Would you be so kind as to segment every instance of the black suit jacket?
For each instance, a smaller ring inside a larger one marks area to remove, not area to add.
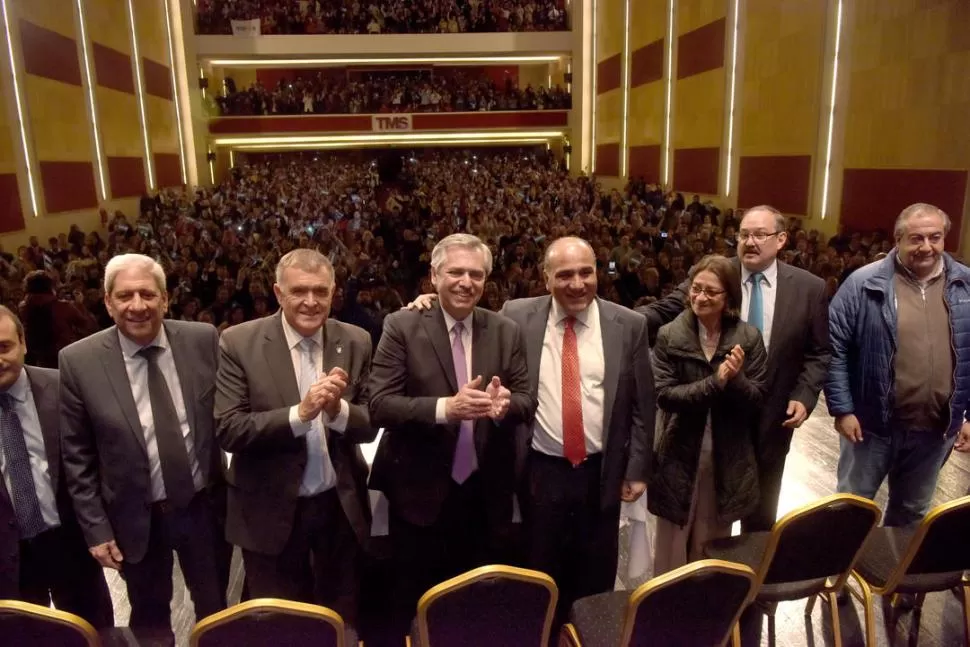
[[[768,353],[766,381],[768,388],[759,424],[759,457],[777,457],[786,455],[790,446],[793,430],[783,427],[789,400],[798,400],[810,414],[816,405],[827,372],[831,351],[828,329],[828,306],[824,281],[808,272],[778,260],[777,288]],[[647,317],[651,330],[651,339],[655,338],[658,328],[672,320],[685,308],[689,281],[685,281],[664,299],[637,310]],[[733,257],[732,262],[740,274],[740,260]]]
[[[600,499],[603,508],[619,505],[623,480],[647,482],[652,466],[653,439],[656,410],[653,378],[647,341],[646,320],[627,308],[597,298],[605,363],[604,387],[603,456]],[[505,303],[501,312],[518,323],[524,331],[528,358],[530,392],[537,398],[542,350],[552,299],[548,296],[512,300]],[[531,422],[517,432],[516,465],[520,472],[524,472],[526,457],[531,446],[534,426]]]
[[[127,562],[139,563],[148,549],[151,508],[151,488],[147,445],[132,393],[116,326],[111,327],[68,346],[60,352],[60,383],[61,445],[65,474],[77,517],[90,547],[115,539]],[[163,324],[172,350],[193,439],[195,453],[205,482],[211,486],[221,482],[221,456],[214,441],[212,412],[218,354],[218,332],[209,324],[165,320]]]
[[[297,379],[282,324],[282,312],[229,328],[222,335],[215,405],[218,442],[233,455],[228,474],[228,498],[226,530],[227,540],[253,552],[276,555],[282,551],[292,531],[307,454],[305,438],[294,436],[289,419],[290,408],[301,401]],[[378,431],[371,424],[367,409],[367,379],[372,346],[369,334],[355,326],[328,319],[323,330],[324,368],[342,367],[351,378],[342,398],[349,403],[349,419],[344,434],[327,430],[328,451],[337,477],[337,490],[343,510],[362,544],[369,537],[370,521],[365,482],[367,469],[357,444],[373,441]]]
[[[415,525],[426,526],[435,523],[452,483],[451,470],[460,428],[460,423],[436,424],[437,399],[455,395],[458,389],[449,335],[441,308],[437,304],[426,312],[400,311],[385,318],[383,335],[375,353],[371,375],[371,416],[374,424],[386,427],[371,470],[370,487],[384,492],[394,513]],[[486,514],[497,524],[511,521],[514,484],[514,432],[518,424],[532,419],[536,405],[535,397],[529,388],[527,363],[519,327],[511,320],[477,307],[473,313],[471,375],[483,377],[483,390],[495,375],[511,393],[511,402],[506,417],[498,424],[490,419],[478,419],[473,429],[479,469],[488,497]]]

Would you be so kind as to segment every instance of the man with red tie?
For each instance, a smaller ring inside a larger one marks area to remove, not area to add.
[[[560,588],[559,622],[577,598],[614,589],[618,555],[618,530],[621,501],[635,502],[645,491],[653,444],[655,405],[645,317],[630,310],[598,298],[596,260],[592,247],[583,239],[568,237],[555,240],[546,251],[543,269],[549,296],[511,300],[499,312],[517,322],[524,332],[531,390],[539,399],[534,423],[520,426],[516,445],[517,465],[522,468],[520,494],[526,530],[528,566],[552,575]]]

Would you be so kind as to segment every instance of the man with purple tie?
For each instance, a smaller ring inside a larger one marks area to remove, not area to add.
[[[491,252],[475,235],[455,234],[441,240],[431,253],[431,278],[438,295],[438,304],[427,311],[401,311],[388,316],[371,368],[369,405],[372,424],[385,428],[371,471],[370,488],[383,491],[389,501],[389,531],[396,570],[395,604],[397,621],[407,626],[420,594],[435,584],[477,566],[506,559],[513,514],[514,466],[514,435],[517,424],[531,422],[537,403],[531,392],[521,332],[512,320],[476,307],[493,264]]]

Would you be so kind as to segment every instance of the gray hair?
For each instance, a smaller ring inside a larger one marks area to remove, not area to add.
[[[165,271],[159,263],[149,256],[133,253],[115,255],[108,262],[105,268],[104,290],[106,295],[111,295],[115,279],[120,272],[127,270],[140,270],[149,272],[155,281],[160,294],[167,294],[166,277]]]
[[[308,248],[299,248],[291,251],[284,255],[277,264],[275,274],[275,280],[278,285],[282,283],[283,274],[286,269],[293,268],[312,273],[318,272],[322,268],[328,269],[331,279],[335,278],[334,268],[328,257],[316,250]]]
[[[18,315],[6,306],[0,305],[0,318],[6,317],[13,321],[19,341],[23,343],[25,340],[25,334],[24,327]]]
[[[948,215],[941,209],[933,205],[925,203],[915,203],[903,209],[897,218],[894,227],[894,236],[897,240],[903,236],[905,232],[907,223],[910,218],[916,215],[922,214],[937,215],[942,218],[944,225],[944,234],[948,234],[951,227],[951,221]]]
[[[433,272],[436,274],[440,266],[444,263],[448,250],[455,247],[465,248],[474,251],[481,251],[484,257],[485,263],[485,272],[487,276],[492,272],[493,259],[491,250],[483,241],[476,236],[470,234],[460,233],[448,235],[437,243],[432,251],[430,264]]]
[[[765,211],[774,215],[775,225],[776,232],[787,232],[787,224],[785,216],[777,209],[769,205],[763,204],[746,209],[741,219],[743,222],[743,217],[752,212],[759,211]]]

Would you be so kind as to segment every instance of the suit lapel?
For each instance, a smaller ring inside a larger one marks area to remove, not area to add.
[[[546,327],[551,306],[551,296],[537,300],[537,307],[527,315],[526,326],[523,332],[526,340],[527,356],[531,390],[533,394],[538,393],[538,384],[540,372],[540,365]]]
[[[617,390],[620,370],[623,360],[623,354],[624,350],[622,325],[611,315],[601,300],[597,299],[599,311],[599,319],[604,352],[604,414],[603,425],[604,453],[609,435],[612,411]]]
[[[487,383],[495,373],[492,366],[490,351],[491,346],[489,334],[487,317],[477,310],[473,313],[472,338],[471,379],[481,374],[484,381],[482,388],[486,387]]]
[[[56,391],[51,388],[50,381],[41,377],[29,367],[25,366],[44,442],[48,465],[48,472],[51,479],[53,492],[57,493],[59,481],[60,451],[59,422],[59,415]]]
[[[328,318],[324,328],[323,349],[323,364],[322,368],[324,373],[335,367],[339,367],[349,374],[349,354],[345,348],[345,342],[340,328],[334,320]]]
[[[267,322],[263,346],[264,355],[274,382],[277,386],[282,402],[286,407],[300,402],[300,392],[293,366],[291,355],[282,326],[282,313]]]
[[[124,358],[118,337],[119,333],[116,328],[112,328],[104,337],[104,345],[106,352],[102,353],[101,357],[108,380],[114,392],[116,400],[129,424],[130,430],[134,434],[147,457],[147,445],[131,390],[131,386],[125,365]]]
[[[431,340],[433,348],[444,371],[445,375],[449,380],[453,393],[458,391],[450,340],[442,311],[440,305],[423,313],[422,322],[426,332]]]
[[[777,281],[770,339],[775,341],[780,340],[787,323],[786,315],[795,305],[792,273],[789,267],[779,261],[777,265]],[[769,367],[775,365],[773,356],[779,344],[771,342],[767,361]]]
[[[197,424],[197,396],[202,390],[197,388],[195,372],[192,370],[193,364],[189,351],[186,349],[178,329],[166,323],[164,327],[177,372],[190,429],[195,446],[198,447],[198,440],[196,436]]]

